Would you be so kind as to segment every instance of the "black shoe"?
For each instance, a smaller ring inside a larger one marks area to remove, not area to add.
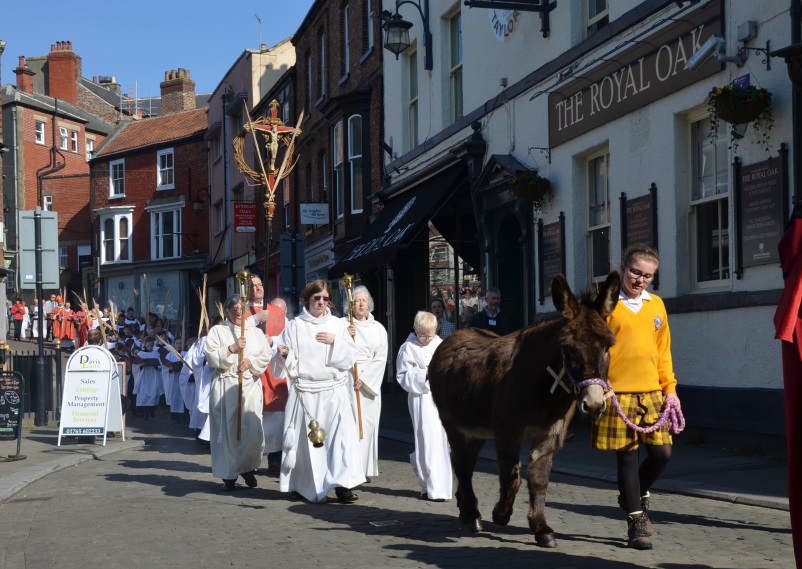
[[[341,487],[337,487],[335,490],[336,497],[338,502],[342,504],[349,504],[354,502],[358,500],[358,496],[349,489]]]
[[[366,476],[365,482],[367,483],[371,483],[371,478]]]
[[[244,480],[246,484],[249,488],[253,488],[257,486],[257,480],[253,472],[249,472],[245,473],[240,474]]]
[[[296,491],[292,491],[290,494],[290,500],[293,501],[305,501],[305,500],[304,496]]]
[[[236,488],[236,479],[224,479],[224,490],[227,491],[234,491]]]

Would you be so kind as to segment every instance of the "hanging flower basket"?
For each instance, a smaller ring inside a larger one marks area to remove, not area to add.
[[[549,179],[541,176],[536,172],[530,170],[526,170],[510,180],[512,192],[518,199],[532,202],[535,212],[542,212],[549,205],[553,202],[552,184]]]
[[[709,94],[707,100],[711,118],[711,137],[714,141],[717,137],[718,125],[721,120],[733,125],[749,123],[754,123],[754,128],[758,136],[758,144],[764,146],[768,149],[769,140],[769,133],[774,123],[770,91],[750,85],[745,87],[726,85],[727,86],[713,88]]]

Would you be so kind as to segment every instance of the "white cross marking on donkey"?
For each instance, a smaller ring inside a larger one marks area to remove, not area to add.
[[[559,374],[559,375],[554,372],[549,365],[547,370],[552,376],[555,380],[553,384],[550,389],[550,394],[553,394],[559,384],[566,392],[570,394],[571,390],[563,383],[562,378],[564,377],[566,369],[564,365]]]

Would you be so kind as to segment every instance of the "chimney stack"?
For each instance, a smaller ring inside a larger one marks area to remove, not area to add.
[[[14,71],[17,77],[16,83],[18,90],[29,94],[33,94],[33,77],[35,73],[29,68],[27,66],[24,56],[19,56],[19,65]]]
[[[48,92],[49,96],[67,101],[73,105],[77,105],[77,83],[80,78],[81,67],[80,59],[72,50],[72,41],[58,41],[55,45],[51,44],[51,50],[47,57],[48,65]]]
[[[165,72],[165,80],[160,83],[161,95],[162,102],[161,109],[161,115],[163,116],[189,110],[194,110],[196,107],[195,92],[195,82],[191,80],[189,70],[180,68],[177,70],[173,70]]]

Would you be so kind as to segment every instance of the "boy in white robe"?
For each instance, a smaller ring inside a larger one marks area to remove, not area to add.
[[[419,481],[423,498],[435,501],[443,501],[451,498],[452,490],[452,474],[448,441],[431,394],[427,374],[429,363],[436,349],[443,341],[436,334],[437,320],[433,313],[419,311],[414,320],[414,331],[400,348],[397,360],[397,381],[408,394],[408,405],[412,421],[415,446],[415,450],[410,456],[412,467]]]

